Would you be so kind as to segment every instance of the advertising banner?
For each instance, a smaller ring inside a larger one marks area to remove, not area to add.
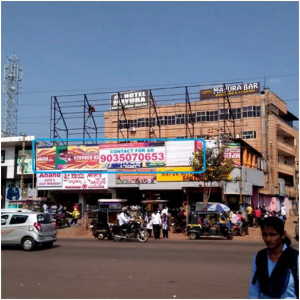
[[[55,170],[55,163],[56,151],[56,147],[52,147],[48,148],[41,148],[36,150],[36,169],[37,171],[50,170]]]
[[[20,175],[22,174],[22,170],[21,167],[23,163],[23,174],[33,174],[32,165],[32,151],[30,150],[25,150],[24,153],[24,163],[23,160],[23,156],[22,158],[23,151],[21,150],[18,151],[17,166],[17,174]]]
[[[63,177],[63,189],[73,190],[82,189],[107,189],[107,174],[93,173],[67,173],[62,175]]]
[[[37,187],[62,187],[62,174],[60,173],[38,173],[37,176]]]
[[[67,160],[66,169],[100,169],[104,166],[103,165],[99,165],[99,147],[98,145],[96,146],[68,146],[67,157],[66,155]]]
[[[243,95],[243,94],[258,93],[260,92],[260,84],[259,82],[256,82],[252,83],[241,84],[226,86],[226,91],[223,86],[221,87],[215,87],[210,89],[200,90],[200,100],[210,99],[220,97],[225,97],[226,95],[230,96]]]
[[[192,167],[168,167],[164,168],[157,168],[157,171],[160,172],[179,172],[177,173],[157,173],[157,182],[175,182],[190,181],[194,181],[195,178],[194,178],[193,174],[185,173],[179,173],[182,172],[193,172],[193,171]]]
[[[111,110],[116,110],[119,108],[121,111],[123,105],[125,109],[131,109],[144,107],[148,107],[149,105],[149,91],[147,90],[142,90],[140,91],[131,91],[113,94],[110,95],[111,106]],[[120,101],[119,98],[119,94],[120,96]]]
[[[241,164],[241,151],[240,144],[238,143],[231,143],[227,144],[227,149],[226,149],[224,154],[225,158],[232,159],[234,163],[234,166],[240,166]]]
[[[195,140],[189,141],[179,140],[181,141],[170,141],[166,142],[166,149],[167,155],[166,162],[166,166],[189,166],[190,164],[190,159],[192,158],[194,150],[194,146]]]
[[[138,171],[140,170],[131,170],[134,171],[138,172],[134,174],[124,174],[118,173],[116,176],[116,183],[119,184],[152,184],[157,182],[157,178],[156,178],[158,174],[151,174],[151,169],[143,169],[143,172],[149,171],[149,174],[143,174],[145,173],[139,174]]]
[[[144,143],[116,144],[101,144],[99,147],[99,164],[104,164],[106,168],[125,168],[148,167],[165,166],[165,159],[166,155],[165,150],[165,146],[164,142],[153,143],[149,142]]]

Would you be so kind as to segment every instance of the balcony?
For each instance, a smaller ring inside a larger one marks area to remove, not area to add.
[[[280,150],[292,156],[296,157],[297,150],[296,147],[290,145],[283,142],[279,140],[277,140],[277,146],[278,150]]]
[[[278,163],[278,170],[276,171],[283,173],[283,174],[287,174],[293,176],[295,175],[295,167],[287,164]]]
[[[290,198],[296,198],[297,192],[296,188],[292,187],[290,187],[286,186],[286,195]]]

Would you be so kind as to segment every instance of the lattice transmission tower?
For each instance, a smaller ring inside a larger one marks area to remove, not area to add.
[[[22,68],[20,65],[20,61],[16,55],[12,54],[7,60],[4,69],[4,82],[5,104],[4,132],[9,136],[17,136],[17,129],[18,107],[18,95],[20,92],[20,83],[22,80]]]

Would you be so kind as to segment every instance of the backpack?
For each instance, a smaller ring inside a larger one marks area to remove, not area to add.
[[[299,279],[297,275],[297,271],[299,251],[293,248],[289,247],[282,253],[272,273],[271,277],[268,276],[267,248],[264,249],[258,252],[256,258],[256,268],[257,268],[252,281],[252,284],[255,284],[256,280],[258,279],[260,283],[261,289],[263,293],[272,297],[273,298],[280,298],[280,297],[287,287],[289,279],[288,273],[289,274],[288,270],[291,270],[292,275],[294,280],[295,292],[297,298],[299,298]]]

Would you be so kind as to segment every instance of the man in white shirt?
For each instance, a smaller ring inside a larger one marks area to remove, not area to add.
[[[161,221],[161,216],[158,212],[158,209],[156,209],[152,215],[151,217],[153,228],[154,238],[156,239],[160,239],[160,235]]]
[[[235,211],[233,211],[231,218],[231,223],[233,224],[237,224],[239,220],[238,221],[238,217]]]
[[[123,206],[122,211],[118,218],[119,225],[121,228],[122,229],[126,229],[127,231],[128,227],[128,224],[130,220],[129,216],[128,216],[126,207],[124,207]]]
[[[285,224],[286,218],[286,208],[284,204],[282,204],[281,211],[281,213],[280,211],[282,218],[283,216],[283,221]]]
[[[165,214],[168,216],[168,207],[165,205],[164,205],[162,210],[161,213],[161,217],[164,213]]]

